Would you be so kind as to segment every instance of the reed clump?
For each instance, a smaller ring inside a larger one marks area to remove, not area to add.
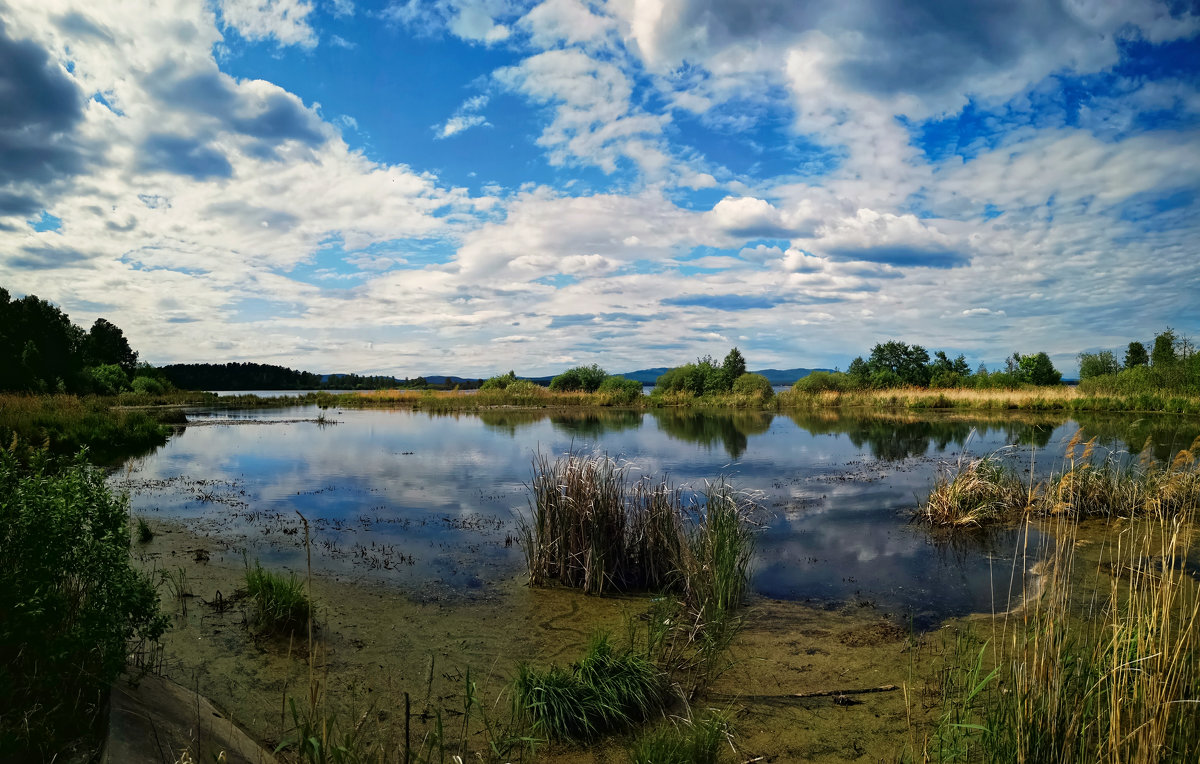
[[[594,595],[609,591],[651,590],[677,593],[705,614],[729,612],[739,604],[744,593],[754,541],[754,502],[721,479],[707,485],[701,497],[686,501],[683,490],[646,476],[631,482],[628,466],[606,457],[572,452],[554,461],[541,454],[534,458],[529,517],[523,524],[524,548],[532,585],[556,582]]]
[[[257,560],[252,565],[246,563],[245,584],[247,595],[255,602],[257,609],[257,622],[264,631],[280,634],[296,633],[308,625],[313,612],[311,601],[304,591],[303,583],[293,574],[285,575],[265,570]]]
[[[1168,464],[1157,462],[1150,454],[1149,443],[1137,459],[1122,459],[1111,453],[1098,458],[1095,438],[1083,443],[1078,433],[1068,445],[1063,468],[1039,482],[1024,485],[1016,474],[999,463],[994,456],[960,462],[953,473],[939,475],[927,500],[915,511],[916,520],[936,526],[962,527],[1014,520],[1023,516],[1118,517],[1192,517],[1200,503],[1200,437],[1188,448],[1179,450]]]
[[[699,716],[669,721],[647,732],[634,741],[629,751],[630,761],[634,764],[719,764],[724,758],[723,753],[727,750],[732,751],[729,719],[719,713],[711,711]]]
[[[1030,499],[1029,492],[1015,472],[1007,468],[993,456],[960,462],[954,474],[942,472],[937,476],[934,487],[926,501],[917,511],[917,519],[934,526],[949,527],[978,526],[998,521],[1019,513],[1028,506]]]

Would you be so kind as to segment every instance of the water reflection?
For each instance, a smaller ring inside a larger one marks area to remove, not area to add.
[[[734,460],[739,459],[747,450],[750,436],[766,433],[770,428],[774,415],[758,411],[740,411],[732,412],[665,409],[651,412],[660,430],[677,439],[699,444],[711,449],[719,445]]]
[[[522,572],[516,513],[525,511],[532,454],[595,449],[630,461],[638,473],[669,476],[678,485],[696,487],[721,474],[760,496],[769,520],[759,542],[753,588],[768,596],[829,601],[868,600],[887,612],[907,614],[920,624],[1005,603],[1019,546],[1040,544],[1037,534],[1014,529],[951,543],[907,522],[913,507],[930,488],[937,470],[963,453],[979,455],[1001,451],[1022,468],[1037,466],[1060,466],[1065,445],[1078,431],[1118,447],[1150,438],[1159,451],[1191,443],[1200,425],[1177,417],[1067,417],[1062,414],[891,416],[828,412],[776,416],[759,412],[637,411],[559,412],[488,411],[478,415],[433,415],[409,411],[347,410],[329,413],[339,424],[321,427],[312,406],[228,415],[227,424],[190,427],[133,466],[128,483],[136,513],[173,517],[280,564],[302,566],[296,511],[308,517],[314,528],[314,565],[392,581],[410,591],[468,591]]]
[[[798,426],[814,434],[844,433],[857,446],[867,446],[876,459],[898,460],[929,453],[931,449],[942,453],[951,445],[962,447],[970,437],[1004,441],[1005,445],[1029,445],[1044,449],[1049,443],[1055,430],[1067,421],[1066,415],[1017,413],[991,416],[942,414],[937,413],[920,416],[912,414],[883,414],[852,412],[821,411],[817,412],[794,412],[787,414]]]

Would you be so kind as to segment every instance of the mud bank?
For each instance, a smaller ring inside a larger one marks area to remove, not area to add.
[[[397,751],[403,746],[406,692],[410,706],[409,739],[414,750],[435,735],[440,714],[449,753],[462,751],[463,701],[468,669],[479,699],[495,719],[508,718],[507,685],[520,661],[570,663],[598,628],[621,635],[648,606],[646,597],[590,597],[564,589],[531,589],[520,575],[487,587],[431,601],[423,592],[407,592],[382,582],[314,572],[310,583],[319,614],[310,657],[305,633],[289,639],[260,635],[253,626],[253,605],[238,595],[244,576],[244,550],[156,519],[154,540],[134,547],[137,563],[161,581],[162,608],[174,615],[157,666],[161,673],[208,698],[270,750],[287,738],[293,725],[289,698],[303,708],[315,687],[320,707],[336,711]],[[927,684],[919,654],[926,640],[867,604],[829,608],[757,598],[747,605],[747,625],[731,649],[731,666],[693,707],[721,709],[733,720],[737,761],[892,761],[927,715],[912,688]],[[587,747],[541,746],[532,760],[554,762],[625,762],[625,740]],[[466,738],[467,755],[488,744],[475,711]],[[887,686],[901,689],[863,695],[794,697],[801,694]]]

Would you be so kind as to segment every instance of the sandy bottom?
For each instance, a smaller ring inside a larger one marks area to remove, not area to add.
[[[270,750],[287,737],[293,725],[287,698],[305,708],[313,685],[321,689],[318,703],[355,721],[365,736],[403,750],[406,692],[411,710],[409,740],[414,751],[432,740],[440,713],[448,753],[462,753],[463,702],[468,670],[478,697],[495,720],[508,718],[507,686],[521,661],[566,664],[576,658],[593,632],[603,628],[620,637],[649,604],[645,597],[594,597],[563,589],[531,589],[520,577],[432,603],[382,583],[314,573],[311,584],[319,621],[310,662],[306,634],[292,640],[261,636],[253,627],[253,606],[235,596],[245,574],[242,553],[168,522],[154,520],[155,539],[134,547],[135,560],[157,579],[182,569],[185,597],[175,597],[173,584],[159,586],[163,609],[174,614],[158,665],[161,673],[209,698]],[[731,650],[733,664],[692,708],[718,708],[733,719],[735,761],[893,761],[926,734],[934,686],[931,656],[942,639],[938,632],[918,636],[868,606],[830,609],[759,598],[748,603],[747,624]],[[534,760],[556,762],[624,762],[626,739],[586,747],[540,746]],[[477,711],[473,711],[466,739],[467,760],[488,744]],[[796,694],[879,687],[896,684],[895,691],[848,696],[796,698]]]

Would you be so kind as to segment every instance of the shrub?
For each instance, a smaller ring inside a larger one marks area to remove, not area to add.
[[[771,399],[774,395],[774,390],[769,380],[762,374],[744,373],[734,381],[732,389],[733,394],[757,397],[765,401]]]
[[[849,374],[842,372],[835,372],[813,371],[808,375],[796,381],[792,387],[793,392],[807,393],[811,394],[830,391],[835,392],[842,392],[855,389],[857,385],[855,381]]]
[[[130,566],[128,516],[124,499],[110,494],[102,471],[87,465],[82,456],[58,464],[43,452],[35,452],[26,465],[20,465],[13,451],[0,450],[0,570],[0,695],[0,760],[49,760],[69,747],[71,739],[87,734],[102,715],[111,684],[123,670],[130,640],[156,640],[166,628],[166,619],[158,613],[158,596],[148,579]]]
[[[596,364],[589,366],[581,366],[573,368],[553,378],[549,386],[552,391],[577,391],[594,392],[598,390],[607,377],[607,373]]]
[[[607,402],[611,405],[628,405],[634,403],[642,394],[643,385],[637,381],[618,376],[607,376],[597,390],[608,398]]]
[[[479,388],[482,390],[487,390],[498,389],[503,390],[518,379],[511,369],[507,374],[494,376],[484,381]]]

